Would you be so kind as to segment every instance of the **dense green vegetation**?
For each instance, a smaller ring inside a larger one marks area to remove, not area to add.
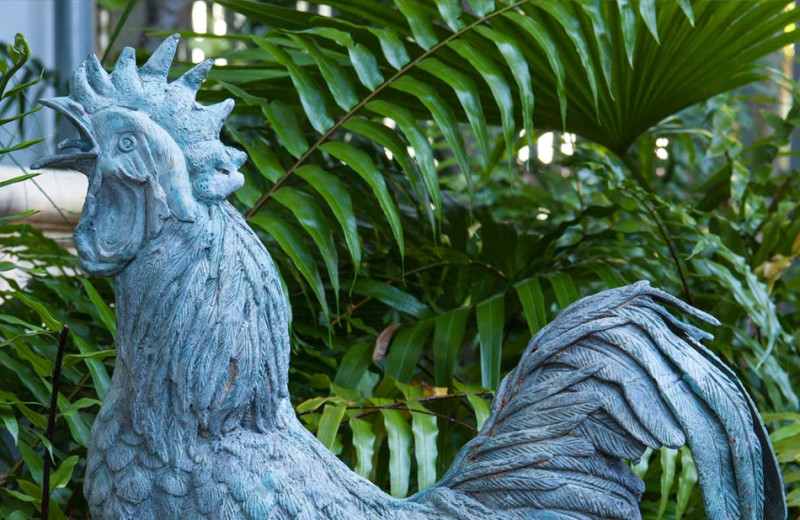
[[[233,95],[238,104],[223,137],[248,150],[247,185],[233,198],[277,260],[293,310],[291,387],[298,413],[313,432],[354,469],[396,495],[410,494],[436,481],[485,417],[492,388],[515,364],[530,335],[576,298],[643,278],[717,316],[722,323],[710,345],[741,376],[772,432],[795,516],[800,510],[800,417],[798,413],[800,305],[800,173],[789,168],[788,139],[799,124],[799,86],[763,59],[797,40],[793,27],[800,15],[785,2],[522,1],[511,4],[484,0],[452,1],[325,1],[339,11],[331,18],[248,0],[219,1],[248,18],[243,34],[218,37],[228,64],[215,68],[200,95],[204,103]],[[54,453],[52,518],[83,515],[82,475],[87,435],[114,366],[113,286],[106,280],[82,278],[75,257],[16,218],[1,221],[0,247],[25,263],[31,281],[4,292],[0,318],[0,414],[5,430],[0,448],[0,517],[27,518],[40,509],[44,450]],[[642,508],[645,518],[705,518],[689,452],[663,450],[647,455],[636,467],[648,485]],[[54,362],[61,325],[69,324],[53,442],[45,437]],[[555,130],[555,159],[545,164],[534,151],[536,139]]]

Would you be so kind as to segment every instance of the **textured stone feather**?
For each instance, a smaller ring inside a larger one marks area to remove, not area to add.
[[[638,502],[644,489],[642,482],[622,461],[639,459],[645,448],[690,446],[696,463],[708,518],[715,520],[740,519],[782,519],[786,516],[777,464],[767,442],[767,434],[754,406],[736,379],[699,341],[710,336],[698,328],[681,322],[663,309],[663,303],[714,324],[717,320],[642,282],[606,292],[577,301],[534,337],[519,364],[500,384],[490,415],[478,436],[466,445],[445,477],[434,488],[414,498],[423,502],[441,486],[462,493],[492,509],[509,509],[535,518],[546,513],[567,518],[640,518]],[[585,450],[560,449],[559,443],[573,443],[582,439]]]

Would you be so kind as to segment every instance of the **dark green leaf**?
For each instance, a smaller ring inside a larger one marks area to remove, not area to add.
[[[500,380],[500,365],[502,349],[504,321],[504,295],[501,294],[477,305],[476,309],[478,328],[478,333],[480,340],[481,380],[484,387],[495,390]]]
[[[524,314],[528,324],[531,335],[535,335],[546,323],[545,302],[541,287],[538,278],[527,279],[514,285],[516,291],[523,308]]]
[[[261,48],[270,54],[282,65],[286,67],[297,91],[306,114],[311,124],[318,133],[325,133],[334,123],[328,112],[328,108],[320,88],[310,74],[295,63],[287,52],[272,43],[262,36],[253,36],[253,41]]]
[[[355,216],[350,195],[345,187],[336,177],[313,165],[306,165],[296,169],[294,173],[310,184],[324,199],[332,210],[344,233],[346,242],[352,258],[356,275],[359,271],[361,259],[361,248],[358,236]]]
[[[114,313],[105,302],[90,281],[86,279],[80,279],[92,303],[96,308],[103,323],[115,338],[116,336],[116,317]]]
[[[331,230],[328,224],[327,219],[322,210],[313,198],[301,192],[290,187],[283,187],[273,194],[273,198],[281,204],[290,209],[301,225],[311,237],[319,250],[328,271],[334,293],[338,296],[339,288],[338,255]]]
[[[317,432],[317,439],[330,450],[333,450],[337,432],[346,411],[346,406],[343,402],[335,405],[325,404]]]
[[[394,335],[386,360],[386,373],[401,382],[406,382],[410,381],[428,338],[434,326],[434,320],[423,320],[402,329]]]
[[[389,466],[391,495],[397,498],[404,498],[408,493],[411,461],[410,457],[411,429],[402,412],[390,409],[381,409],[380,411],[384,419],[384,424],[388,435],[389,457]]]
[[[466,307],[445,313],[437,317],[433,343],[436,386],[441,387],[450,387],[453,371],[456,363],[457,357],[462,345],[470,308]]]
[[[356,451],[357,459],[356,465],[354,469],[357,474],[365,478],[370,478],[372,471],[374,450],[374,446],[376,437],[372,430],[372,424],[363,419],[355,418],[350,418],[348,422],[353,434],[353,445]]]
[[[318,300],[325,315],[329,313],[323,284],[313,256],[303,242],[302,238],[296,230],[274,214],[263,211],[251,217],[250,222],[258,226],[271,235],[292,260],[311,288]]]
[[[324,144],[319,148],[345,163],[363,178],[372,189],[391,227],[402,256],[405,250],[402,227],[399,216],[385,183],[383,176],[366,153],[351,145],[341,142],[331,141]]]

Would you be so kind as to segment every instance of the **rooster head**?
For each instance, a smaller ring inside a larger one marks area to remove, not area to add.
[[[133,48],[125,48],[110,75],[102,67],[96,56],[91,56],[73,72],[69,96],[41,100],[42,104],[60,112],[77,127],[80,138],[59,142],[59,153],[37,161],[32,167],[74,168],[88,176],[89,187],[80,221],[75,231],[75,243],[83,266],[93,275],[115,276],[135,257],[144,243],[158,235],[166,222],[173,220],[192,223],[205,206],[217,204],[243,185],[244,177],[238,170],[247,158],[243,152],[224,145],[219,139],[220,129],[235,104],[231,99],[207,107],[195,102],[196,93],[211,67],[212,59],[202,62],[171,83],[166,81],[180,36],[174,35],[165,40],[141,68],[137,70]]]

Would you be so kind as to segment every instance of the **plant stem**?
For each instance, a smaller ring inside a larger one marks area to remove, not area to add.
[[[46,432],[46,436],[52,451],[53,436],[57,409],[58,393],[64,350],[69,330],[69,326],[65,324],[62,328],[58,343],[57,353],[52,380],[52,387],[50,407]],[[42,499],[41,506],[42,520],[48,520],[49,516],[50,484],[50,472],[52,461],[52,452],[45,449],[42,485]]]
[[[644,206],[650,215],[656,225],[666,244],[675,265],[682,284],[687,301],[691,305],[693,306],[692,295],[689,289],[687,280],[680,261],[673,243],[661,221],[653,208],[644,201],[640,199],[640,201]]]

